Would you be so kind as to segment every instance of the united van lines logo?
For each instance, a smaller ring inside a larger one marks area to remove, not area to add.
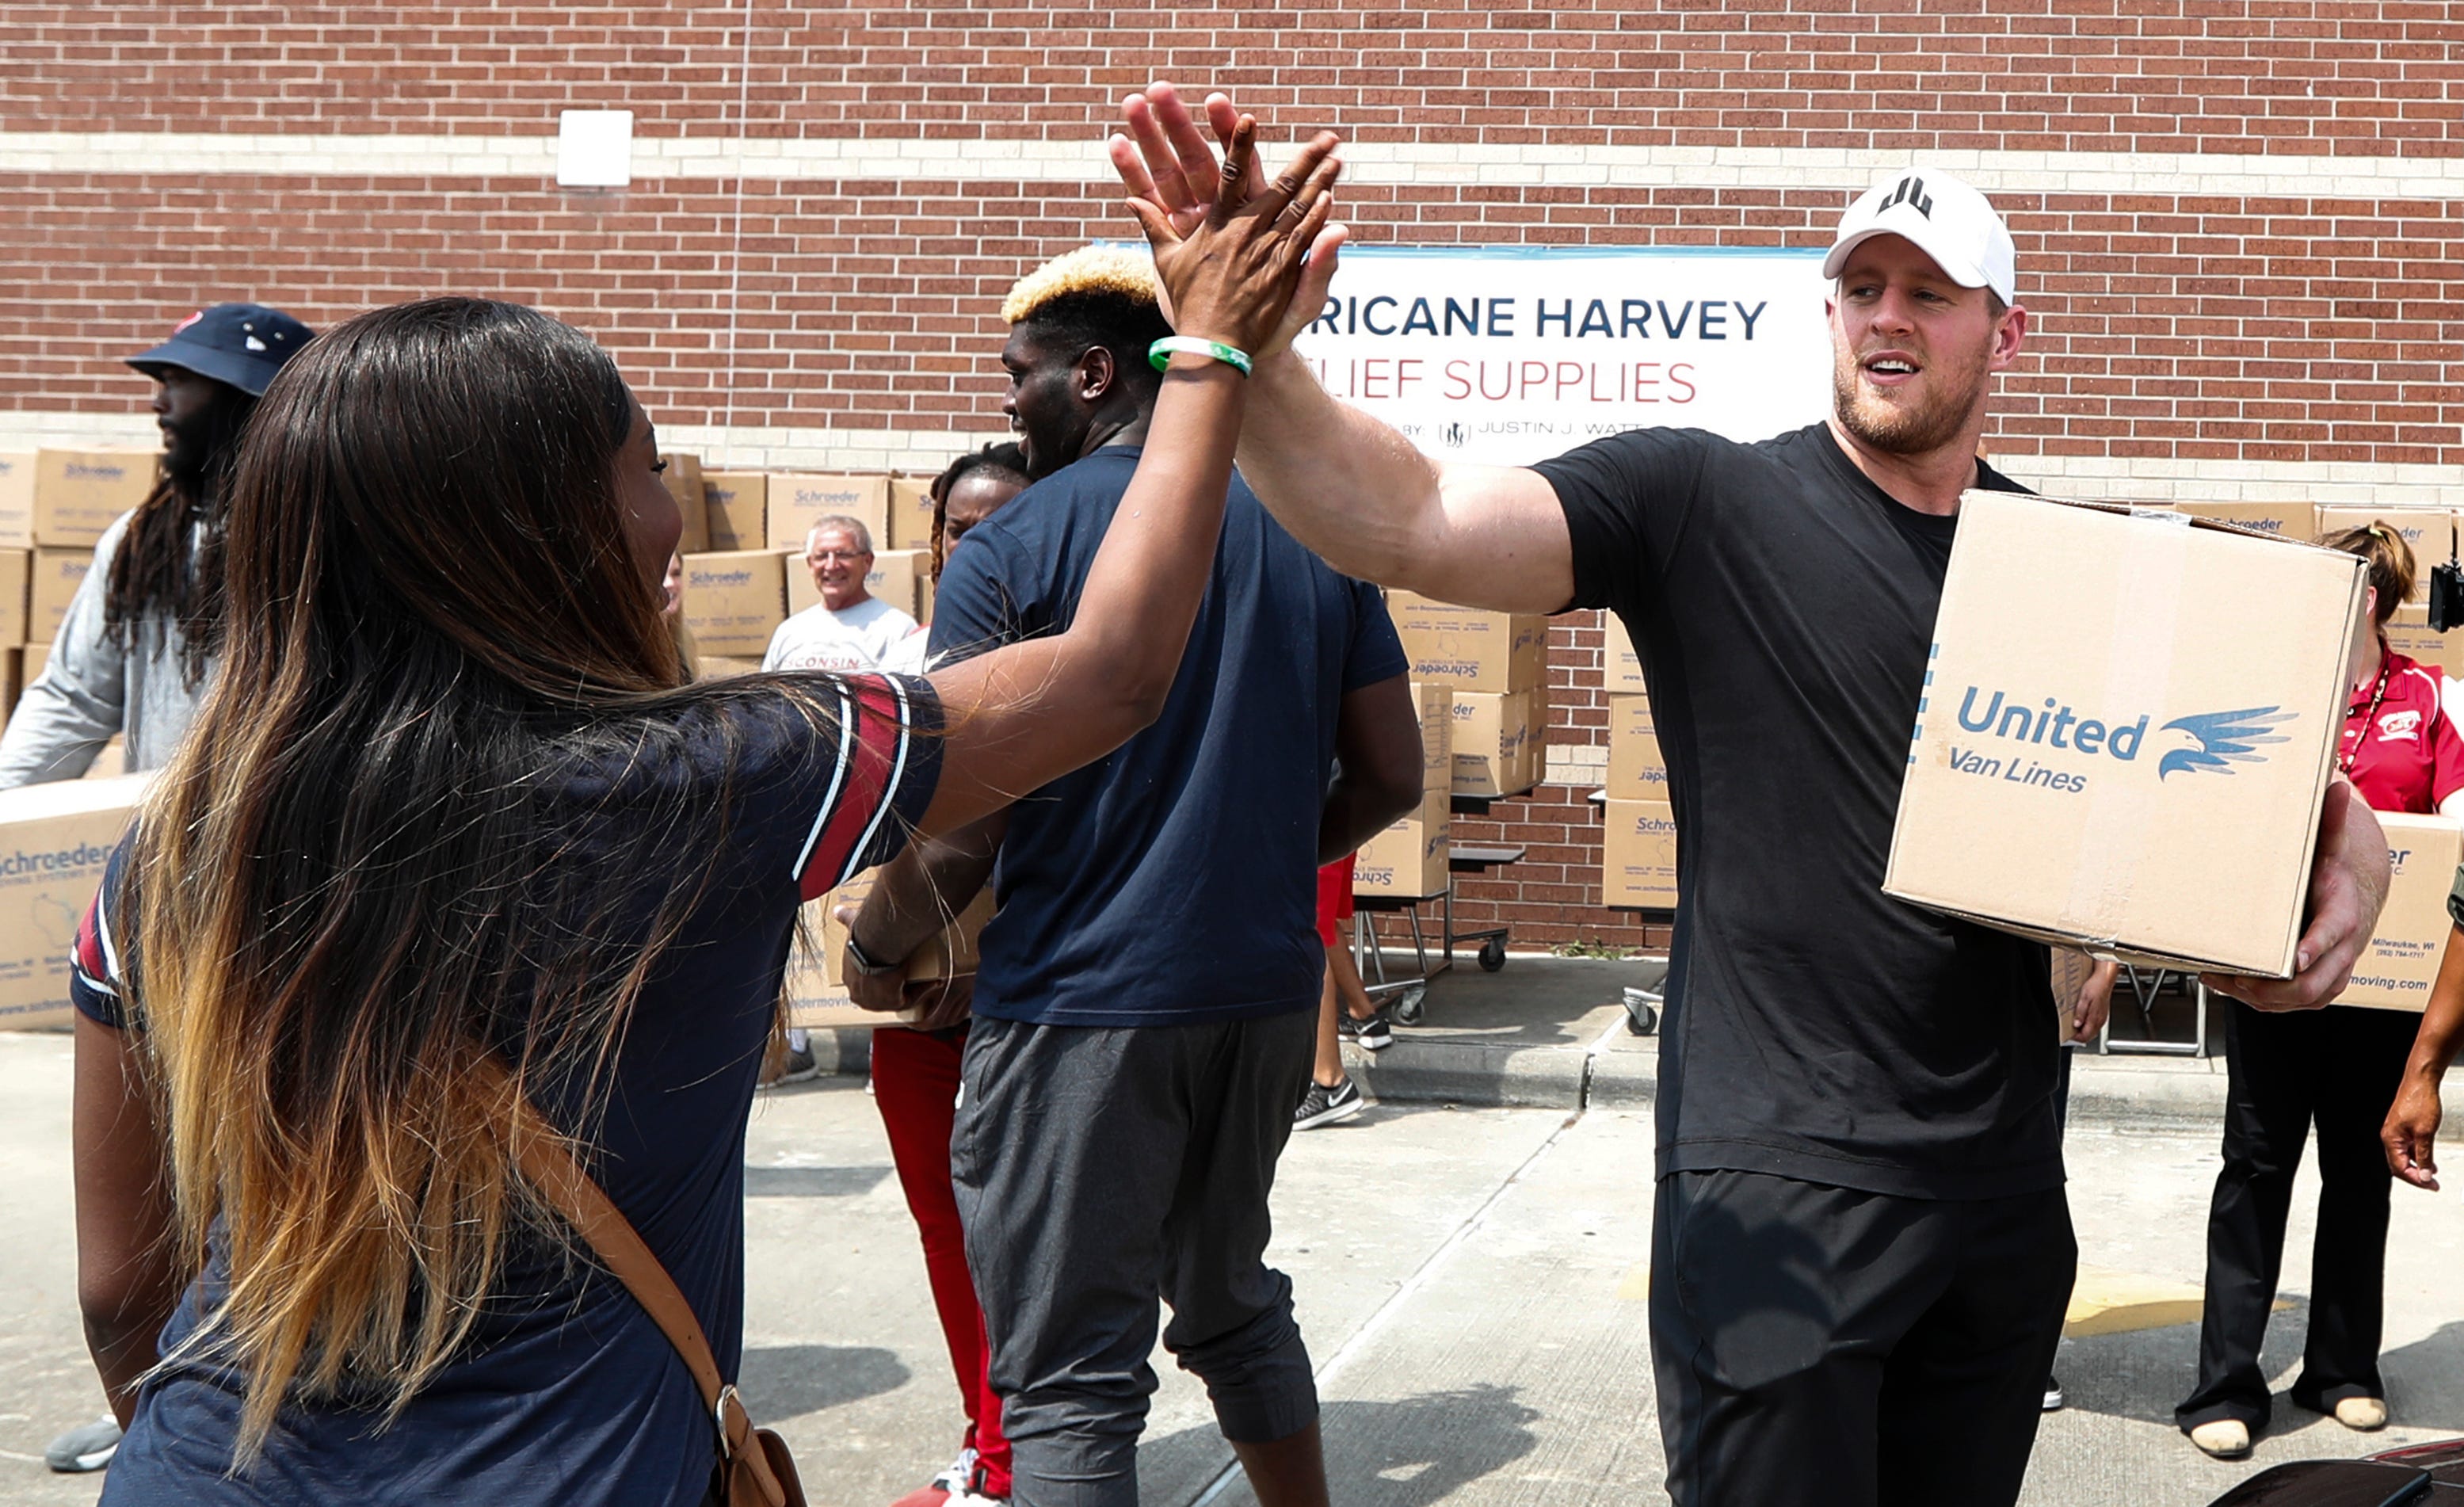
[[[2422,714],[2417,710],[2407,710],[2387,714],[2379,720],[2379,741],[2384,742],[2411,741],[2418,733]]]
[[[2110,758],[2121,763],[2135,763],[2148,743],[2152,713],[2126,721],[2084,717],[2056,698],[2046,698],[2040,710],[1996,691],[1986,700],[1980,688],[1966,688],[1956,715],[1962,730],[2046,750]],[[2272,705],[2185,716],[2158,726],[2159,742],[2175,742],[2156,762],[2160,781],[2175,772],[2233,773],[2236,765],[2265,762],[2263,746],[2290,741],[2276,729],[2299,716]],[[2035,759],[1998,758],[1953,746],[1950,760],[1953,769],[2074,793],[2087,787],[2087,776],[2051,767]],[[2185,735],[2185,742],[2162,738],[2168,732]]]

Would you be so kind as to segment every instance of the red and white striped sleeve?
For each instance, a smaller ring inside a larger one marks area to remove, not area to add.
[[[939,771],[940,708],[927,682],[915,676],[868,675],[838,677],[840,711],[836,756],[807,833],[795,857],[793,874],[803,899],[816,898],[859,873],[897,854],[929,804]]]

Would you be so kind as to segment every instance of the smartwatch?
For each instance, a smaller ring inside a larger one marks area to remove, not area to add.
[[[875,976],[898,971],[903,965],[903,961],[886,963],[875,960],[856,940],[850,928],[845,943],[846,963],[858,973],[867,976]]]

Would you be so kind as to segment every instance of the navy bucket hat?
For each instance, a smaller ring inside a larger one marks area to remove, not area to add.
[[[314,337],[309,327],[288,314],[262,304],[234,302],[212,305],[187,317],[163,344],[125,359],[127,364],[149,375],[159,375],[158,367],[180,367],[226,384],[254,397],[261,397],[276,371]]]

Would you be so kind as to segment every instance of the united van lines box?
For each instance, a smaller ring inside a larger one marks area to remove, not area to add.
[[[1423,791],[1419,807],[1366,842],[1355,855],[1353,881],[1354,895],[1424,897],[1442,893],[1447,886],[1451,835],[1452,739],[1452,692],[1445,686],[1417,683],[1411,689],[1418,709],[1423,754]]]
[[[54,641],[76,591],[91,569],[93,553],[91,547],[39,547],[32,551],[28,617],[26,639],[46,643]]]
[[[36,454],[32,452],[0,452],[0,547],[30,548],[34,543],[32,530]]]
[[[929,573],[929,554],[922,550],[876,550],[873,567],[866,576],[867,592],[921,620],[921,594]],[[781,553],[789,615],[821,603],[820,592],[801,553]]]
[[[2453,679],[2464,675],[2464,632],[2439,632],[2430,628],[2426,602],[2401,604],[2385,629],[2390,648]]]
[[[1611,799],[1603,802],[1602,905],[1671,909],[1678,903],[1677,862],[1677,828],[1672,808],[1663,802]]]
[[[661,478],[677,504],[682,522],[677,551],[687,554],[709,551],[706,482],[697,454],[671,452],[662,454],[667,466]]]
[[[1441,603],[1406,591],[1390,590],[1385,600],[1406,654],[1411,678],[1492,694],[1514,693],[1546,685],[1547,619],[1543,616],[1502,613]]]
[[[1610,800],[1639,800],[1665,802],[1669,799],[1666,767],[1656,736],[1647,697],[1612,694],[1608,698],[1610,719],[1605,795]]]
[[[1603,690],[1610,694],[1641,694],[1647,690],[1640,660],[1625,624],[1614,611],[1604,611]]]
[[[876,551],[888,547],[890,483],[885,476],[774,474],[769,476],[767,499],[767,540],[771,547],[803,549],[810,529],[823,516],[851,517],[865,525]]]
[[[1454,795],[1492,798],[1521,793],[1538,784],[1545,769],[1547,706],[1545,689],[1537,687],[1506,695],[1455,689],[1452,693]]]
[[[919,1011],[875,1012],[853,1005],[842,974],[841,962],[847,932],[830,914],[841,903],[861,904],[874,884],[877,871],[868,871],[803,908],[805,934],[813,940],[812,951],[799,946],[792,955],[787,978],[791,1025],[812,1029],[913,1024]],[[989,885],[941,933],[927,942],[911,961],[907,977],[919,984],[976,972],[980,933],[996,910]]]
[[[713,552],[740,552],[767,547],[766,507],[769,477],[765,473],[704,472],[706,548]]]
[[[2373,507],[2321,507],[2316,511],[2317,533],[2321,536],[2378,522],[2393,530],[2411,550],[2416,566],[2416,581],[2411,602],[2426,602],[2431,565],[2449,559],[2453,515],[2446,509],[2377,506]]]
[[[30,583],[33,553],[28,549],[0,547],[0,646],[16,647],[29,641]]]
[[[143,501],[155,483],[159,457],[157,452],[131,450],[77,451],[47,449],[37,451],[33,502],[32,532],[34,544],[59,546],[81,545],[91,549],[113,521]]]
[[[889,481],[889,508],[888,543],[891,547],[930,549],[932,541],[934,504],[930,492],[931,478],[895,476]]]
[[[71,1019],[68,992],[69,957],[77,928],[99,884],[107,857],[124,831],[150,777],[141,774],[114,779],[55,782],[0,791],[0,1030],[67,1025]]]
[[[2464,850],[2464,826],[2441,816],[2379,813],[2378,818],[2389,850],[2391,877],[2387,897],[2366,952],[2355,963],[2349,986],[2334,1004],[2421,1012],[2426,1008],[2453,925],[2447,903]]]
[[[2161,964],[2282,977],[2291,973],[2316,830],[2343,719],[2347,656],[2365,595],[2365,565],[2356,557],[2244,535],[2182,515],[2133,518],[2126,508],[1969,492],[1944,587],[1883,886],[1894,897],[2027,935]]]
[[[785,617],[782,557],[774,551],[755,550],[703,553],[685,557],[684,617],[703,654],[759,656],[767,650],[771,635]]]
[[[2308,543],[2321,532],[2316,505],[2305,502],[2202,502],[2185,501],[2173,505],[2182,513],[2299,543]]]

